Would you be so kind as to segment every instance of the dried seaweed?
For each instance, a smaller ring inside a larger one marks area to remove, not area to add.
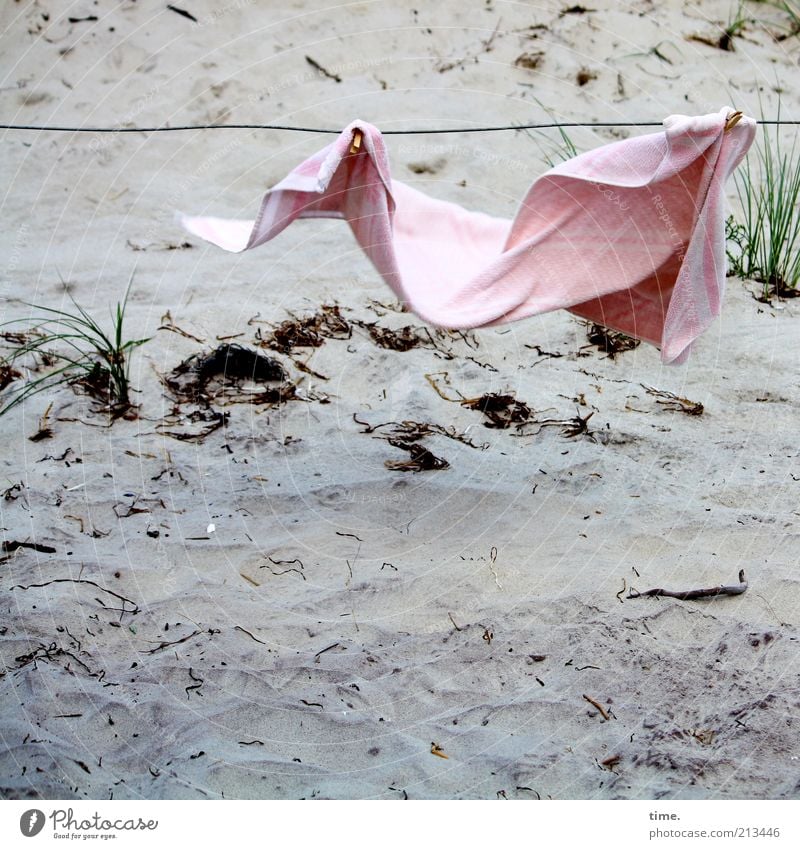
[[[386,427],[393,428],[390,432],[377,435],[380,438],[409,445],[431,435],[440,435],[479,450],[484,450],[489,447],[488,443],[477,444],[468,438],[465,433],[459,433],[453,426],[447,427],[433,423],[419,422],[411,420],[385,422],[375,425],[371,425],[358,419],[356,414],[352,414],[354,421],[364,427],[361,433],[369,434]]]
[[[648,393],[657,398],[656,402],[664,407],[667,411],[681,412],[691,416],[699,416],[703,414],[704,410],[704,405],[699,402],[694,402],[674,394],[665,390],[660,390],[645,384],[640,384]]]
[[[32,332],[10,331],[2,331],[0,334],[0,338],[9,343],[15,347],[20,347],[27,343],[32,336],[41,335]]]
[[[105,405],[113,411],[115,404],[116,392],[113,377],[109,370],[99,362],[95,362],[85,375],[72,382],[73,387],[77,392],[82,392]],[[122,412],[127,411],[123,404]]]
[[[460,402],[464,397],[457,389],[453,389],[459,397],[457,398],[451,398],[446,395],[435,378],[442,376],[444,382],[448,387],[452,386],[448,372],[444,371],[423,375],[437,394],[444,400],[455,403]]]
[[[594,410],[585,416],[581,416],[577,413],[575,417],[560,423],[562,427],[561,435],[567,438],[572,438],[584,434],[593,439],[592,433],[588,427],[588,421],[594,414]]]
[[[1,391],[12,382],[22,376],[21,373],[5,362],[0,362],[0,391]]]
[[[176,325],[172,317],[170,310],[167,310],[165,314],[161,318],[161,323],[158,330],[164,330],[176,333],[186,338],[204,345],[205,340],[194,335]]]
[[[364,324],[373,342],[381,348],[404,352],[422,345],[424,341],[417,328],[411,325],[405,326],[397,330],[383,328],[374,324]]]
[[[168,421],[163,422],[156,426],[156,430],[163,435],[182,441],[201,441],[209,435],[223,426],[227,423],[228,413],[211,409],[193,410],[189,415],[181,416],[179,421],[172,422]],[[166,428],[179,423],[184,424],[187,423],[204,425],[195,430],[173,431]]]
[[[352,335],[351,325],[341,314],[340,308],[335,305],[322,305],[317,313],[310,316],[299,318],[294,316],[282,322],[260,342],[264,346],[289,355],[295,347],[322,347],[326,338],[341,339],[349,339]]]
[[[296,386],[288,380],[283,366],[276,360],[236,344],[224,344],[210,352],[193,355],[179,364],[163,381],[177,399],[207,405],[213,401],[221,403],[242,403],[265,404],[280,403],[295,396]],[[243,381],[258,384],[263,388],[251,391],[242,385]]]
[[[482,412],[489,421],[483,424],[489,428],[507,429],[513,424],[523,424],[531,419],[532,411],[526,403],[517,400],[512,394],[487,393],[477,398],[467,399],[461,402],[462,406]]]
[[[594,410],[585,416],[578,414],[569,419],[556,419],[532,420],[527,424],[537,425],[538,429],[533,432],[523,430],[524,425],[518,425],[518,429],[519,433],[512,435],[519,436],[529,436],[538,434],[546,427],[551,427],[555,426],[561,428],[561,435],[566,438],[574,438],[581,435],[585,435],[593,442],[597,441],[593,432],[589,429],[588,424],[589,419],[594,415]]]
[[[437,457],[424,447],[416,443],[408,443],[400,440],[388,439],[389,443],[410,453],[412,459],[405,461],[396,461],[388,460],[384,462],[387,469],[398,471],[414,471],[441,470],[449,468],[449,463],[442,458]]]
[[[591,324],[588,329],[587,336],[588,341],[609,355],[611,359],[615,358],[617,354],[637,348],[641,344],[641,340],[630,337],[623,333],[611,330],[599,324]]]
[[[388,312],[402,313],[407,311],[406,310],[401,302],[389,302],[389,303],[370,298],[367,302],[367,308],[371,310],[381,317]]]

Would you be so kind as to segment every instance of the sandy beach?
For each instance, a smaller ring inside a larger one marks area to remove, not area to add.
[[[112,421],[87,394],[66,385],[32,397],[0,419],[0,799],[797,799],[800,795],[800,662],[797,408],[800,301],[760,298],[761,284],[729,278],[722,315],[681,366],[664,366],[650,344],[611,353],[591,341],[587,323],[563,310],[477,332],[441,332],[402,312],[342,221],[300,221],[257,251],[233,256],[185,235],[175,212],[250,218],[266,190],[330,138],[268,131],[221,130],[119,135],[3,131],[1,322],[24,318],[29,302],[65,309],[65,290],[103,322],[134,276],[125,322],[129,338],[150,338],[130,358],[135,413]],[[745,3],[748,21],[729,51],[714,45],[737,3],[592,2],[592,10],[552,2],[325,3],[182,0],[179,14],[160,2],[36,3],[3,4],[0,112],[7,123],[89,126],[268,122],[339,129],[358,116],[384,129],[564,121],[659,121],[673,113],[705,115],[728,104],[751,115],[798,115],[800,36],[775,41],[786,16],[765,4]],[[557,131],[386,137],[394,177],[435,196],[507,219],[561,142]],[[229,343],[280,362],[289,387],[277,401],[263,398],[249,385],[177,391],[174,369]],[[699,600],[629,596],[630,588],[685,590],[735,584],[742,569],[749,586],[744,594]],[[643,132],[636,127],[569,131],[578,151]],[[494,418],[462,400],[510,395],[517,404]],[[51,436],[33,441],[46,414]],[[298,326],[315,344],[297,344]]]

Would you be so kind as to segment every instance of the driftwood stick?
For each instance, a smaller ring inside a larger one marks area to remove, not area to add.
[[[722,585],[711,588],[686,591],[681,592],[668,590],[660,588],[651,589],[643,592],[631,588],[627,597],[629,599],[647,596],[656,597],[668,597],[683,600],[693,600],[726,595],[730,596],[743,594],[748,588],[744,570],[739,570],[739,583],[734,585]]]

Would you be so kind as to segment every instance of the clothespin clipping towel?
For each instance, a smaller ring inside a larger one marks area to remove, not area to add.
[[[663,131],[608,144],[557,165],[533,182],[512,221],[472,212],[391,179],[388,156],[379,129],[363,121],[354,121],[329,145],[305,161],[264,196],[256,222],[183,217],[187,230],[230,251],[249,250],[275,237],[297,217],[344,217],[366,255],[400,300],[425,321],[446,328],[471,328],[501,324],[559,308],[659,346],[663,363],[684,362],[693,343],[720,312],[725,281],[724,184],[752,144],[757,122],[727,108],[698,118],[678,115],[665,118]]]
[[[725,132],[728,132],[736,126],[743,117],[743,113],[740,111],[733,111],[728,117],[725,124]]]
[[[349,153],[352,154],[358,153],[361,146],[363,136],[361,130],[355,129],[353,132],[352,142],[350,148]]]

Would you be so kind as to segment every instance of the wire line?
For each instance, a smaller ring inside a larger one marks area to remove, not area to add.
[[[0,129],[20,131],[85,133],[150,133],[224,129],[233,130],[267,130],[305,133],[339,135],[343,129],[336,129],[270,124],[203,124],[145,127],[82,127],[10,124],[0,123]],[[502,131],[568,128],[662,127],[663,121],[642,121],[634,122],[561,122],[491,126],[400,130],[381,130],[382,135],[410,135],[502,132]],[[762,120],[757,123],[764,125],[800,125],[800,120]]]

